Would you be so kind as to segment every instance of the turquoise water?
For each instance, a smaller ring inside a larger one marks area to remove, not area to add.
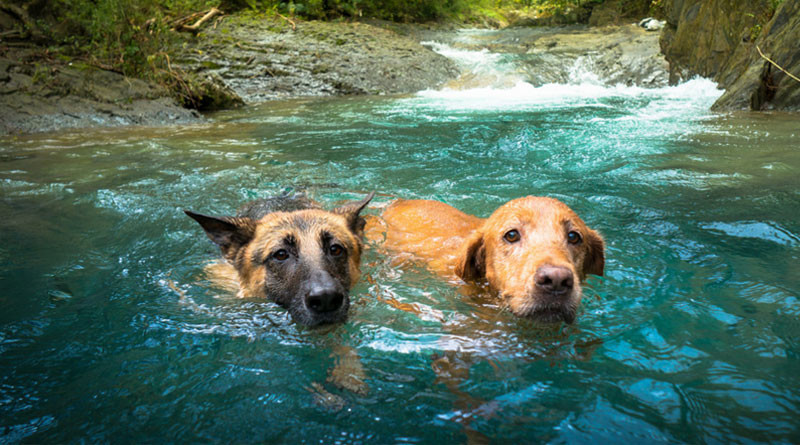
[[[0,442],[235,442],[410,443],[490,438],[528,442],[799,442],[800,438],[800,149],[800,126],[797,115],[713,115],[707,111],[719,91],[700,79],[678,87],[653,90],[580,84],[432,91],[406,97],[314,99],[279,102],[217,115],[210,124],[173,128],[88,131],[0,141],[0,418]],[[604,235],[608,244],[606,276],[591,278],[575,325],[542,328],[514,317],[483,297],[465,297],[417,264],[394,265],[375,245],[366,252],[347,324],[321,330],[306,330],[293,325],[284,310],[268,302],[235,299],[203,280],[203,264],[218,257],[218,251],[181,209],[220,214],[231,213],[241,202],[287,190],[302,190],[328,207],[375,189],[379,194],[368,213],[376,214],[395,197],[437,199],[483,217],[508,199],[531,194],[559,197]],[[327,380],[345,348],[355,349],[369,389],[365,395],[342,389]],[[416,314],[387,305],[390,299],[415,304]]]

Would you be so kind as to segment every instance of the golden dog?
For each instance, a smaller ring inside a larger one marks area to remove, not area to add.
[[[500,207],[485,219],[466,214],[444,203],[426,200],[399,200],[387,207],[380,219],[375,218],[368,220],[367,235],[369,239],[380,239],[385,235],[385,247],[394,252],[411,255],[413,259],[424,261],[431,270],[441,275],[479,284],[485,282],[507,305],[514,314],[546,322],[574,322],[582,294],[581,285],[587,274],[602,275],[605,261],[603,238],[583,222],[568,206],[553,198],[529,196],[513,200]]]

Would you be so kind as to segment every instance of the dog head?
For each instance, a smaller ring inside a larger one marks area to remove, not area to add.
[[[287,309],[296,322],[309,326],[340,322],[346,319],[349,306],[349,289],[358,280],[360,273],[359,267],[362,248],[360,237],[363,233],[364,219],[358,215],[373,197],[374,193],[361,201],[349,203],[332,211],[313,209],[270,213],[257,220],[246,217],[215,217],[184,211],[202,226],[209,238],[219,246],[224,256],[238,273],[241,296],[268,298]]]
[[[603,275],[605,242],[598,233],[591,229],[567,206],[556,199],[530,196],[513,200],[500,207],[474,232],[463,243],[456,264],[455,273],[464,280],[471,281],[484,279],[507,303],[514,314],[547,322],[574,322],[581,297],[581,283],[588,274]]]

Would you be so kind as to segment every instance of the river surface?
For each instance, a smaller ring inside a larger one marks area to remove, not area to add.
[[[800,122],[795,114],[714,115],[707,110],[721,92],[705,79],[657,89],[603,85],[578,60],[570,83],[534,85],[514,77],[512,56],[440,47],[480,75],[508,75],[456,89],[430,90],[411,96],[289,100],[218,114],[208,124],[182,127],[82,131],[0,140],[0,443],[131,442],[435,443],[493,438],[498,441],[592,443],[692,442],[696,443],[799,442],[800,436]],[[354,287],[348,323],[315,331],[295,326],[284,310],[266,301],[236,299],[204,280],[203,265],[220,254],[182,209],[229,215],[245,200],[300,190],[329,208],[373,190],[379,193],[367,213],[376,214],[395,197],[437,199],[482,217],[509,199],[532,194],[558,197],[606,237],[606,276],[590,278],[576,323],[542,327],[514,317],[489,299],[466,297],[418,264],[395,265],[373,244],[364,255],[361,281]],[[355,351],[370,391],[355,394],[327,380],[347,347]],[[386,301],[414,304],[414,312],[398,310]]]

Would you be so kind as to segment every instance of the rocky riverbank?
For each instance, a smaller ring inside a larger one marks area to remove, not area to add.
[[[725,15],[724,1],[672,0],[666,3],[668,25],[663,33],[650,32],[634,25],[591,27],[581,25],[542,27],[519,26],[502,29],[458,30],[446,25],[406,25],[383,22],[298,22],[248,13],[226,16],[195,35],[186,34],[182,44],[169,49],[173,69],[185,79],[192,92],[194,110],[183,107],[166,88],[109,71],[80,60],[63,57],[31,43],[0,40],[0,135],[100,126],[184,124],[203,120],[202,112],[290,97],[365,94],[403,94],[441,86],[469,88],[492,82],[441,54],[437,44],[446,44],[452,48],[515,55],[518,78],[534,85],[575,82],[577,60],[582,69],[603,83],[658,87],[697,75],[712,77],[728,90],[715,107],[719,109],[800,109],[800,84],[755,53],[758,46],[791,72],[800,72],[797,44],[800,39],[800,0],[786,0],[763,28],[756,26],[764,18],[765,3]]]
[[[197,111],[184,108],[162,87],[77,61],[71,62],[48,57],[43,48],[32,45],[11,46],[0,42],[0,135],[9,134],[45,132],[68,128],[134,125],[163,125],[195,122],[203,118]]]
[[[302,22],[294,24],[277,19],[244,14],[225,18],[217,28],[210,27],[171,51],[174,69],[184,74],[195,94],[195,105],[202,111],[219,109],[289,97],[359,94],[387,94],[408,93],[437,86],[458,75],[459,71],[450,60],[421,45],[418,41],[383,27],[362,23],[328,22]],[[164,125],[196,122],[204,119],[200,113],[181,106],[165,88],[78,61],[49,56],[46,49],[35,45],[0,41],[0,135],[51,131],[66,128],[133,125]]]
[[[420,40],[445,44],[457,50],[488,51],[499,54],[512,54],[517,68],[511,76],[537,86],[550,83],[574,83],[589,80],[576,78],[580,76],[591,77],[591,81],[609,85],[619,84],[649,88],[661,87],[668,85],[668,64],[659,51],[659,33],[646,30],[634,24],[619,26],[593,27],[583,25],[575,25],[552,27],[514,27],[497,30],[466,30],[458,31],[414,30]],[[467,72],[455,82],[450,82],[451,86],[479,86],[474,72]]]
[[[176,57],[176,64],[188,72],[203,76],[209,76],[222,82],[247,104],[288,97],[366,94],[390,94],[409,93],[438,86],[457,75],[458,71],[452,61],[421,45],[418,40],[397,33],[387,28],[365,23],[325,22],[315,21],[294,23],[269,21],[262,17],[240,16],[224,21],[218,28],[209,30],[185,46]]]

